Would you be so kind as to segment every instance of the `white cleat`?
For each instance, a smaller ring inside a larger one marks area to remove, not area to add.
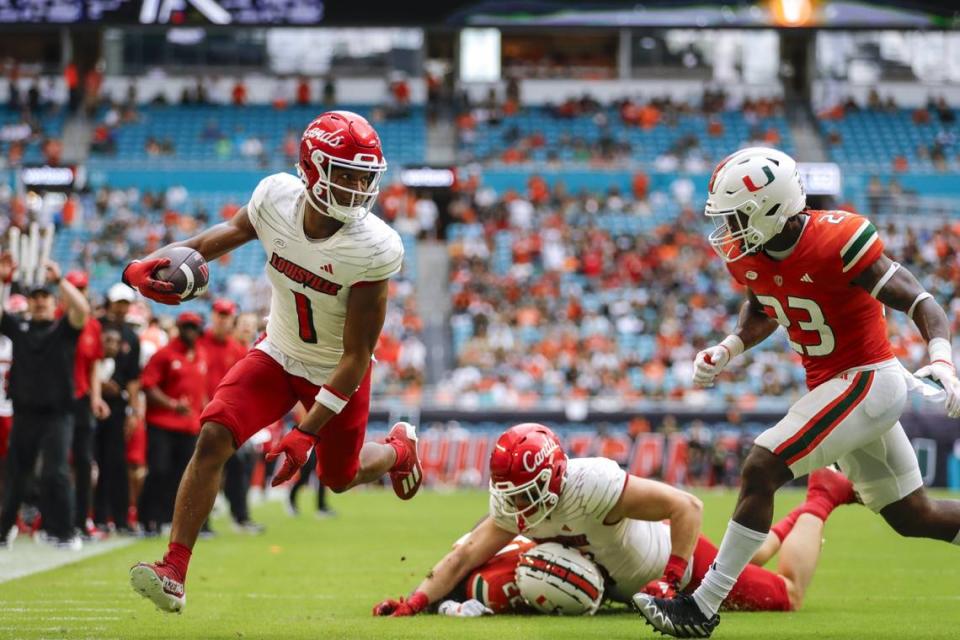
[[[186,602],[184,585],[173,577],[166,574],[170,569],[162,564],[140,563],[130,568],[130,582],[133,589],[154,603],[159,610],[166,613],[181,613]]]

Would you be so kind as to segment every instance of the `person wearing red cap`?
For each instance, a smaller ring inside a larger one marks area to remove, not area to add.
[[[147,476],[140,500],[139,517],[147,534],[157,534],[162,525],[171,522],[177,486],[193,452],[200,429],[200,416],[207,399],[207,366],[205,350],[198,344],[204,322],[201,316],[193,312],[183,312],[176,318],[178,336],[156,352],[143,369],[141,384],[147,399],[146,417],[147,429]]]
[[[230,369],[245,355],[247,348],[232,336],[236,320],[236,304],[230,300],[221,298],[213,301],[210,327],[203,334],[198,341],[206,353],[208,372],[206,380],[208,396],[212,398],[217,387]],[[244,443],[225,464],[224,490],[236,528],[241,532],[257,534],[264,532],[263,526],[251,520],[248,507],[247,499],[254,463],[252,447]]]
[[[72,458],[74,473],[75,500],[74,525],[80,533],[81,538],[87,540],[91,538],[91,528],[87,525],[92,499],[92,474],[94,419],[100,420],[109,415],[109,408],[102,398],[100,381],[94,372],[103,356],[102,345],[102,328],[99,320],[90,313],[77,341],[74,363],[74,429],[72,443]],[[86,272],[75,270],[67,273],[64,278],[86,297],[89,280]]]

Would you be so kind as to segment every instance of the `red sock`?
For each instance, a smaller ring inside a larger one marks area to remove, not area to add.
[[[826,495],[820,494],[808,495],[807,500],[798,509],[800,513],[808,513],[813,515],[824,521],[826,521],[830,514],[837,506],[831,498]]]
[[[777,536],[781,542],[786,539],[786,538],[792,530],[799,516],[804,513],[803,509],[805,505],[801,505],[793,510],[786,516],[771,527],[771,532]]]
[[[168,564],[178,572],[182,583],[186,578],[188,566],[192,553],[190,549],[178,543],[171,542],[168,546],[168,550],[163,559],[164,563]]]
[[[394,463],[390,469],[390,471],[394,471],[399,467],[407,463],[408,451],[404,445],[397,441],[392,440],[386,443],[394,449],[396,453],[396,458]]]

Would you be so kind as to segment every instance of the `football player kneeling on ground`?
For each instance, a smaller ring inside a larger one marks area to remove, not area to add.
[[[555,434],[544,425],[524,424],[512,427],[499,437],[490,461],[490,513],[439,562],[409,597],[383,600],[373,608],[374,615],[411,616],[437,603],[439,613],[463,617],[505,612],[593,613],[602,598],[628,604],[639,591],[660,596],[695,590],[716,555],[717,549],[700,531],[702,504],[696,497],[668,485],[626,474],[614,461],[603,458],[567,459]],[[824,522],[836,506],[855,501],[852,485],[843,475],[828,469],[810,475],[806,500],[773,527],[767,540],[737,582],[726,605],[732,609],[758,611],[787,611],[799,608],[818,564]],[[761,567],[779,551],[779,561],[776,573]],[[592,567],[604,578],[601,582],[593,576]]]

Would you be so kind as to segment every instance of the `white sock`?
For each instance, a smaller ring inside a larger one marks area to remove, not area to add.
[[[702,613],[708,618],[716,614],[724,600],[732,589],[737,579],[751,559],[762,545],[767,536],[767,532],[760,532],[745,527],[731,520],[721,543],[718,554],[693,596]]]
[[[959,530],[957,535],[952,542],[952,544],[956,545],[960,545],[960,532]]]

